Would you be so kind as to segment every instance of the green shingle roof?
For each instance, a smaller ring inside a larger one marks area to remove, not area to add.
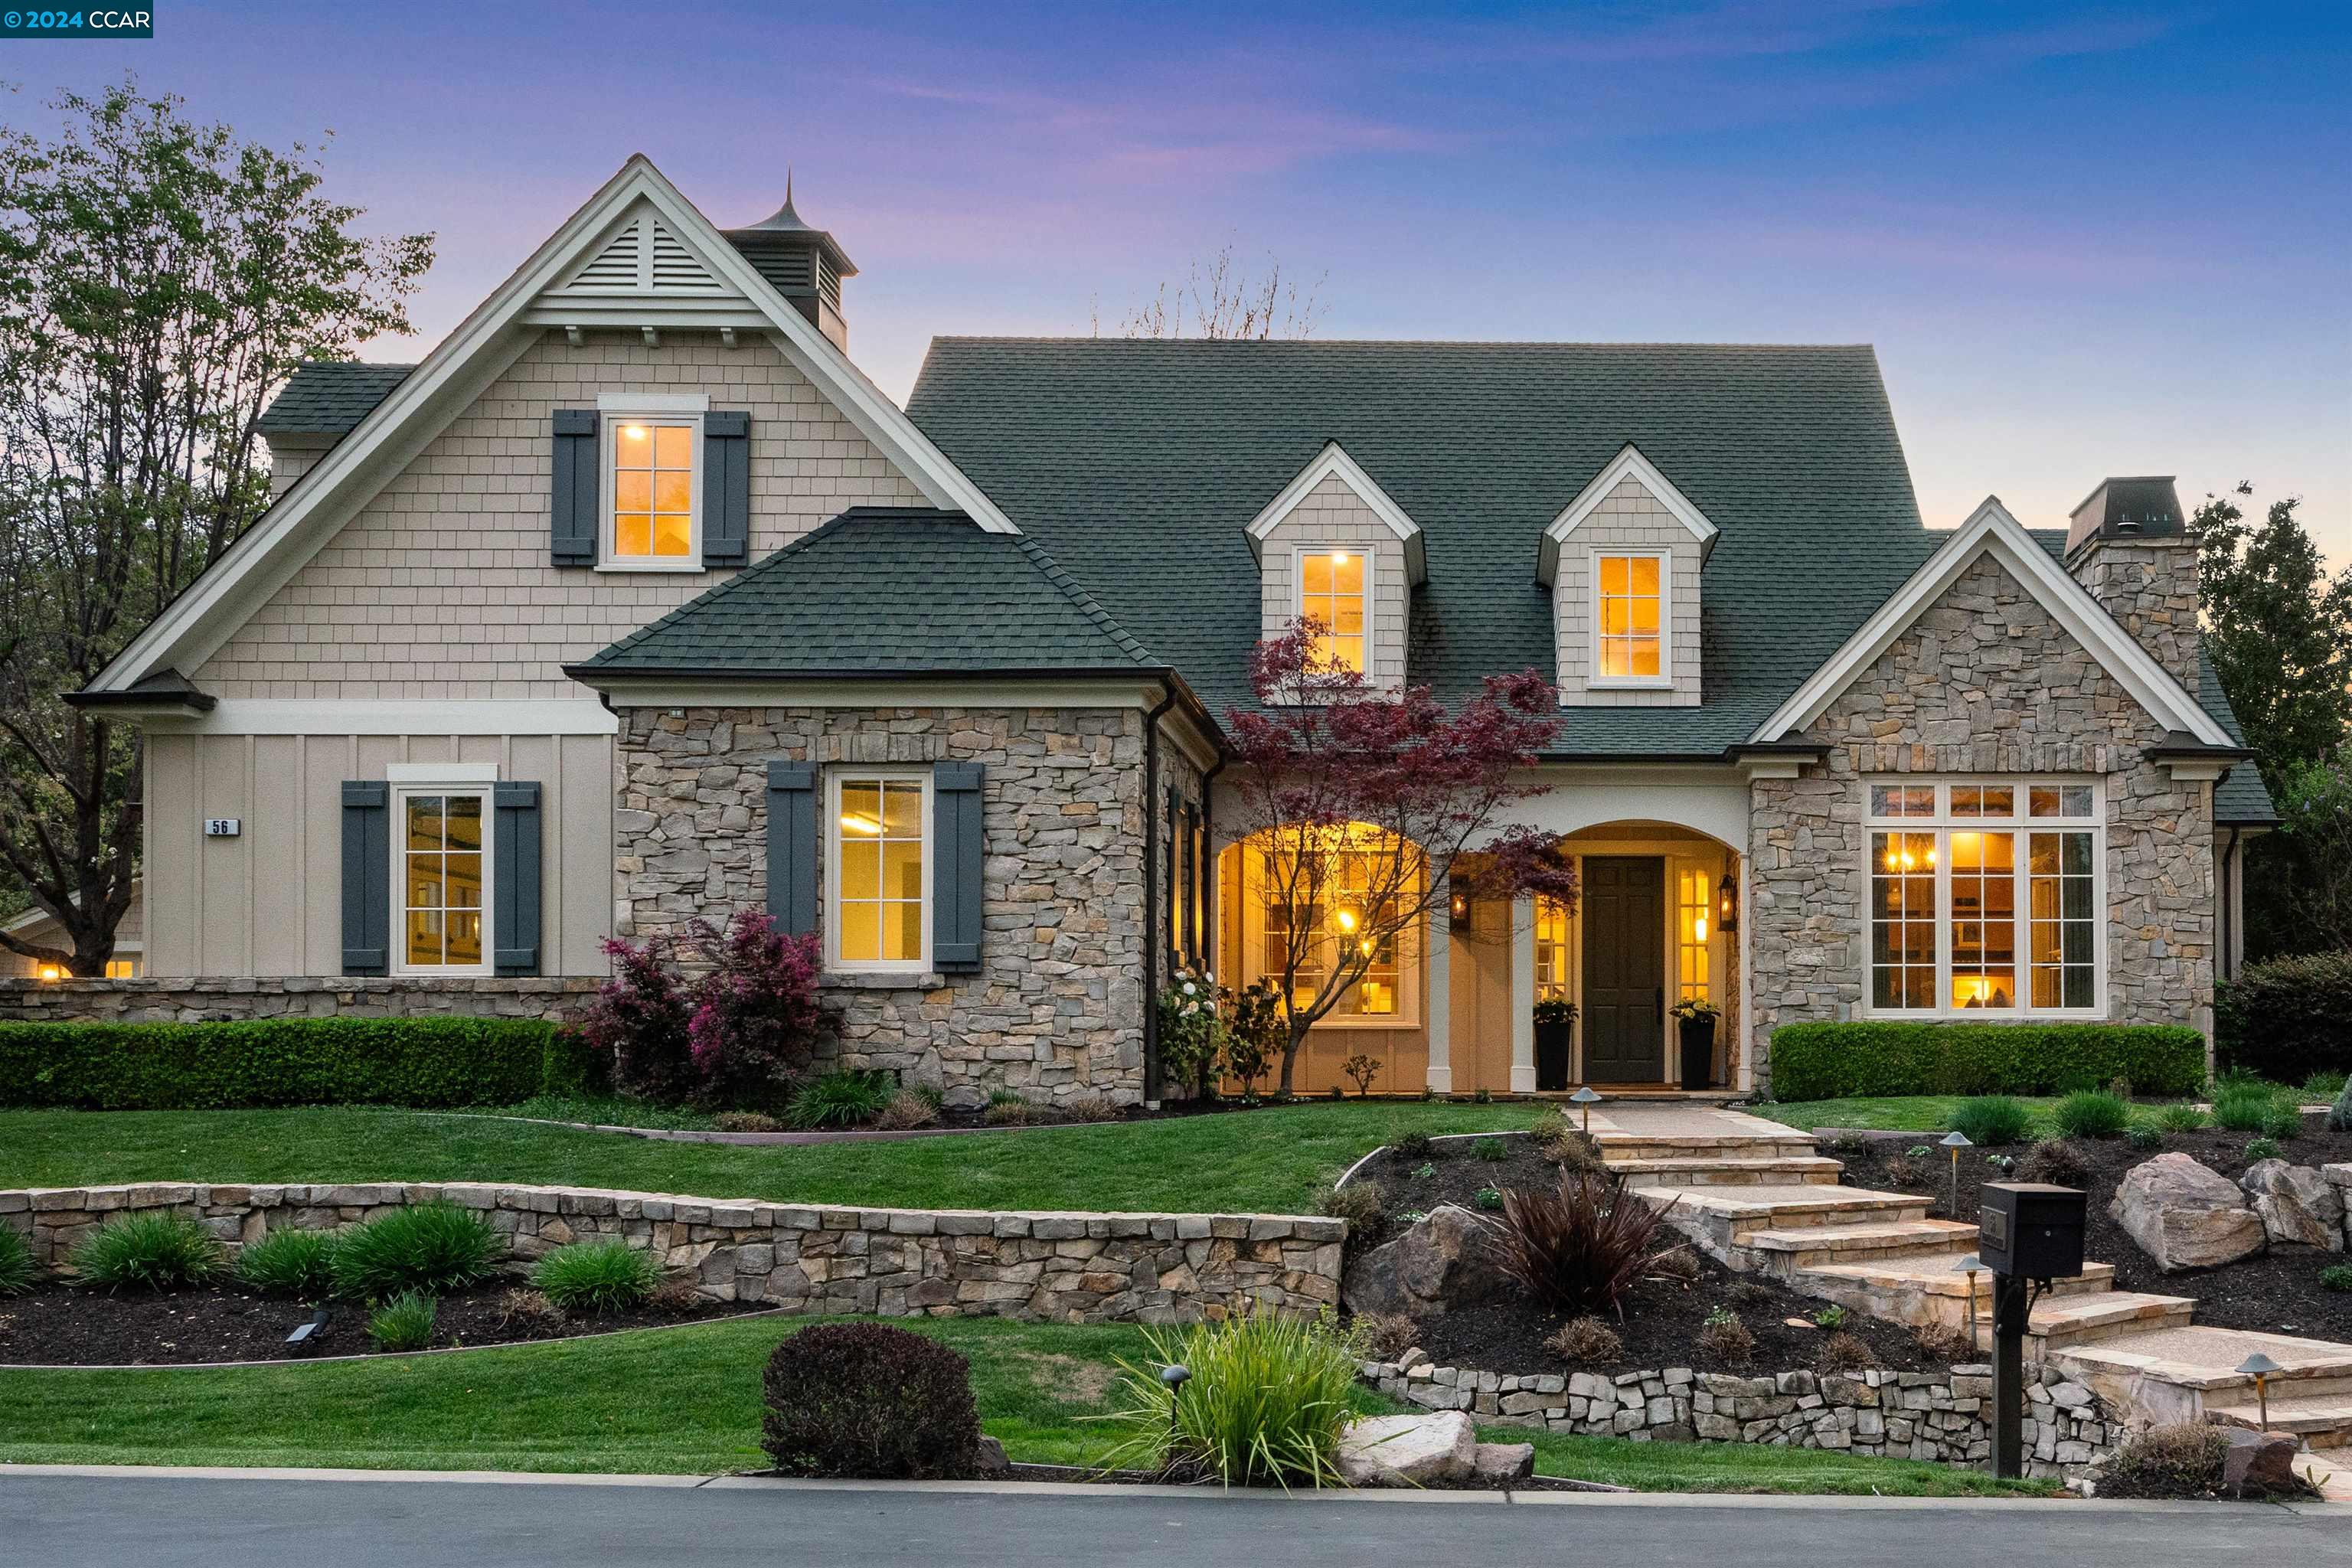
[[[919,509],[855,508],[573,668],[583,673],[826,674],[1017,672],[1040,674],[1160,669],[1167,667],[1125,632],[1058,566],[1039,540],[983,531],[962,513]]]
[[[339,437],[353,429],[415,369],[415,365],[359,362],[304,362],[265,410],[256,426],[263,437],[306,436]]]

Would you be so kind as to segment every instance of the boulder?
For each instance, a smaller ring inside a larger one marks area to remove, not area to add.
[[[2291,1165],[2282,1158],[2258,1161],[2241,1176],[2240,1186],[2249,1194],[2272,1242],[2308,1246],[2336,1251],[2344,1250],[2345,1204],[2342,1194],[2315,1168]]]
[[[1350,1312],[1402,1314],[1417,1318],[1441,1316],[1453,1307],[1491,1300],[1507,1290],[1507,1280],[1492,1261],[1487,1242],[1489,1227],[1475,1215],[1455,1205],[1442,1205],[1396,1239],[1366,1252],[1346,1269],[1342,1296]]]
[[[2185,1153],[2176,1152],[2158,1155],[2129,1170],[2119,1184],[2108,1213],[2165,1272],[2220,1266],[2261,1250],[2267,1241],[2264,1224],[2236,1184]]]
[[[1462,1480],[1474,1475],[1479,1446],[1470,1417],[1457,1410],[1430,1414],[1370,1417],[1354,1422],[1342,1432],[1336,1461],[1343,1481],[1353,1487],[1432,1486]]]
[[[1532,1443],[1482,1443],[1475,1445],[1473,1472],[1477,1479],[1492,1481],[1505,1481],[1525,1479],[1532,1475],[1535,1451]]]
[[[976,1458],[976,1468],[979,1474],[984,1477],[1003,1475],[1010,1470],[1010,1463],[1001,1439],[984,1435],[979,1438]]]
[[[2223,1493],[2234,1497],[2286,1497],[2305,1494],[2310,1487],[2294,1469],[2294,1463],[2301,1451],[2298,1438],[2232,1426],[2229,1431],[2229,1447],[2224,1456]]]

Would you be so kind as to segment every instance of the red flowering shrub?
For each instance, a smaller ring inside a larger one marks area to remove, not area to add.
[[[583,1021],[591,1044],[612,1061],[614,1085],[625,1094],[662,1103],[761,1108],[781,1104],[836,1023],[818,999],[819,954],[816,937],[782,934],[764,913],[744,910],[734,916],[723,932],[698,919],[688,925],[682,940],[658,935],[637,944],[614,939],[604,943],[614,969]]]

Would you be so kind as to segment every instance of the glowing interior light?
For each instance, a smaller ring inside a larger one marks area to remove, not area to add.
[[[1707,940],[1707,921],[1705,914],[1699,914],[1694,918],[1694,940],[1702,943]]]
[[[1347,932],[1353,932],[1357,928],[1359,917],[1353,910],[1343,908],[1337,911],[1335,919],[1340,930]]]
[[[622,426],[622,436],[633,440],[642,440],[647,436],[646,426],[635,425]]]
[[[839,819],[843,830],[866,836],[878,836],[882,831],[880,823],[872,817],[859,814],[844,813]]]

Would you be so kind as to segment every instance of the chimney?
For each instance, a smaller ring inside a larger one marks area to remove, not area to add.
[[[750,226],[722,231],[722,235],[772,285],[835,346],[846,353],[846,323],[841,310],[841,281],[857,271],[830,233],[812,226],[800,217],[793,205],[790,170],[783,205],[772,216]]]
[[[2199,551],[2187,528],[2172,476],[2112,477],[2102,481],[2072,515],[2065,556],[2066,567],[2099,604],[2194,695],[2200,688]]]

